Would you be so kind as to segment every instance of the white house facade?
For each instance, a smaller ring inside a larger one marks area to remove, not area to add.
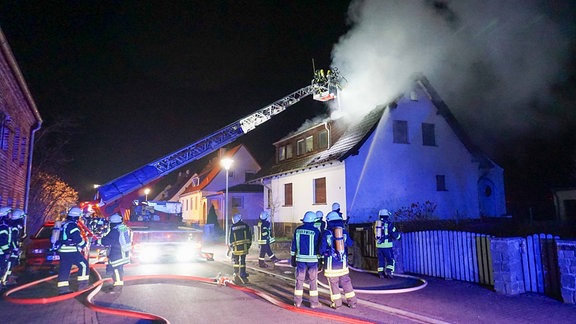
[[[275,221],[282,223],[298,223],[307,210],[329,212],[332,202],[339,202],[343,212],[351,223],[362,223],[375,221],[379,209],[386,208],[400,216],[416,209],[422,212],[424,206],[431,217],[440,219],[494,217],[506,215],[503,170],[475,147],[460,128],[452,114],[424,77],[416,80],[412,89],[389,105],[378,107],[358,121],[349,124],[345,118],[325,121],[306,130],[282,139],[275,143],[277,152],[276,163],[258,175],[259,179],[265,186],[265,202],[274,212]]]

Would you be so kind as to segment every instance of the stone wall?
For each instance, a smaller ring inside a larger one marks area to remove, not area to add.
[[[522,262],[520,252],[522,248],[523,238],[493,238],[491,241],[491,249],[493,268],[494,288],[496,292],[508,295],[516,295],[525,292],[524,285]]]
[[[560,274],[561,294],[563,301],[566,303],[576,304],[576,241],[571,241],[559,240],[556,242],[558,257],[558,265]]]

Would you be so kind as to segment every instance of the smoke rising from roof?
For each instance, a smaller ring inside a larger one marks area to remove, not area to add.
[[[554,14],[562,10],[562,5],[531,0],[513,1],[492,0],[488,1],[422,1],[410,0],[398,1],[365,0],[351,2],[348,15],[351,27],[348,33],[342,36],[332,50],[332,64],[339,69],[349,82],[341,95],[340,108],[359,116],[379,105],[388,103],[404,91],[414,75],[420,73],[427,77],[462,124],[466,126],[475,141],[491,141],[503,135],[521,134],[536,127],[553,129],[564,116],[543,114],[532,107],[545,105],[550,99],[550,86],[559,79],[568,54],[573,23],[567,27],[556,20]]]

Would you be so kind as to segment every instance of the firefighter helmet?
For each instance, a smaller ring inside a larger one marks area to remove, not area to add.
[[[328,222],[338,220],[343,220],[341,216],[338,212],[334,211],[332,211],[327,214],[326,219]]]
[[[386,218],[390,216],[391,216],[391,212],[387,209],[381,209],[378,214],[380,218]]]
[[[268,220],[270,217],[270,212],[267,210],[263,210],[260,214],[260,219],[263,220]]]
[[[67,216],[70,217],[74,218],[78,218],[78,217],[82,216],[82,210],[78,207],[72,207],[68,212]]]
[[[310,223],[315,221],[317,217],[316,213],[311,211],[307,211],[304,216],[303,219],[300,220],[305,223]]]
[[[233,220],[233,224],[235,224],[242,220],[242,218],[241,214],[234,214],[232,220]]]
[[[111,218],[109,219],[110,223],[122,223],[123,219],[121,218],[123,217],[118,214],[119,213],[115,213],[109,217]]]
[[[26,214],[23,210],[19,209],[14,209],[16,210],[13,210],[11,215],[11,219],[14,220],[22,219]]]
[[[335,211],[340,209],[340,204],[338,202],[334,202],[332,205],[332,210]]]
[[[12,208],[10,207],[4,207],[0,208],[0,217],[3,217],[8,215],[12,210]]]
[[[323,217],[324,216],[322,211],[318,210],[317,212],[316,210],[316,219],[317,221],[322,219]]]

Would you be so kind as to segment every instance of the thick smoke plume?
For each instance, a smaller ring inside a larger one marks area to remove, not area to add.
[[[352,111],[357,115],[390,101],[403,92],[413,76],[420,73],[427,77],[456,116],[477,142],[486,142],[523,133],[536,127],[554,129],[563,117],[561,113],[556,114],[542,113],[541,107],[550,102],[550,86],[564,76],[562,72],[567,59],[573,25],[560,24],[555,14],[563,10],[561,2],[496,0],[482,1],[365,0],[351,2],[348,15],[351,28],[333,48],[332,62],[346,78],[348,83],[341,96],[340,106],[345,113]]]

